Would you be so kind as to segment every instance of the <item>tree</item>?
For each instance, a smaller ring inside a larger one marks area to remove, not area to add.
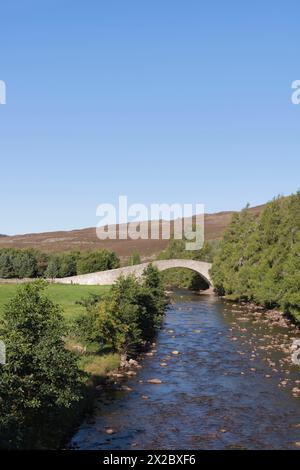
[[[45,278],[53,279],[59,277],[60,271],[60,265],[59,258],[56,256],[51,256],[48,263],[47,268],[44,275],[45,275]]]
[[[37,268],[37,277],[44,277],[47,267],[49,260],[49,255],[48,255],[37,250],[34,250],[36,260]]]
[[[110,345],[114,351],[127,356],[134,356],[152,340],[155,334],[157,328],[161,326],[164,312],[167,306],[167,302],[165,298],[159,273],[157,269],[150,264],[145,271],[141,280],[137,280],[134,276],[120,277],[108,293],[93,306],[93,298],[92,303],[88,303],[87,313],[77,321],[77,329],[79,326],[80,337],[86,337],[98,341],[101,346]]]
[[[163,315],[168,304],[164,293],[164,289],[161,274],[156,266],[155,267],[151,262],[145,269],[143,273],[143,286],[150,291],[155,303],[156,308],[155,321],[156,326],[160,326]]]
[[[167,246],[165,250],[161,252],[158,256],[158,259],[180,259],[184,258],[191,257],[191,251],[187,251],[185,248],[185,242],[184,240],[171,238],[169,241]]]
[[[20,250],[15,252],[13,258],[13,263],[14,267],[15,275],[20,278],[31,278],[36,277],[38,272],[38,268],[36,256],[34,250]]]
[[[89,252],[82,254],[77,263],[77,270],[78,274],[84,274],[91,273],[99,271],[103,271],[117,268],[121,265],[118,257],[113,251],[107,250],[100,250],[93,252]]]
[[[0,277],[5,278],[11,278],[15,277],[15,273],[11,254],[7,250],[3,250],[0,254]]]
[[[49,434],[57,432],[53,421],[57,415],[68,409],[81,398],[80,392],[82,376],[78,369],[75,355],[65,349],[63,339],[66,330],[60,308],[49,300],[43,293],[46,284],[41,280],[34,283],[24,285],[18,288],[17,294],[6,308],[0,327],[0,337],[5,344],[7,353],[5,365],[0,366],[0,445],[6,448],[42,448],[48,440]]]
[[[216,291],[221,295],[228,294],[236,294],[240,292],[240,274],[245,266],[247,255],[246,257],[247,241],[255,229],[255,218],[249,211],[248,206],[239,214],[234,214],[232,221],[228,228],[226,230],[222,241],[220,245],[220,249],[214,259],[214,262],[211,270],[211,274]]]
[[[299,272],[300,266],[300,192],[287,198],[276,198],[267,205],[258,217],[250,214],[247,208],[240,214],[235,215],[222,240],[218,254],[215,256],[211,273],[212,279],[217,292],[222,295],[228,295],[237,299],[243,299],[253,301],[267,308],[282,308],[285,312],[293,314],[295,318],[300,318],[300,298],[299,294],[300,284]]]
[[[59,261],[59,277],[68,277],[73,276],[77,274],[77,263],[80,256],[80,253],[76,252],[70,252],[72,253],[67,253],[60,256]]]
[[[37,251],[32,249],[2,249],[0,252],[0,277],[9,278],[13,277],[24,278],[28,277],[29,278],[37,277],[42,275],[46,265],[48,257]]]

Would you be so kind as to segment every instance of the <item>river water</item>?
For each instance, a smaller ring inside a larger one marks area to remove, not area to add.
[[[71,447],[79,449],[148,449],[295,449],[300,447],[300,366],[292,365],[289,348],[294,338],[300,337],[296,329],[275,326],[266,320],[263,315],[256,315],[209,295],[198,296],[178,291],[175,303],[168,309],[163,328],[159,333],[153,355],[146,356],[141,360],[142,368],[137,370],[137,375],[122,383],[132,390],[120,391],[120,384],[104,390],[97,399],[94,412],[81,426],[72,438]],[[148,379],[160,379],[162,384],[149,384]],[[106,433],[108,429],[115,431],[111,436]],[[179,351],[178,356],[171,353],[175,350]]]

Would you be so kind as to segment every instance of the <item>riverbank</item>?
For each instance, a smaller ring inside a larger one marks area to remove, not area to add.
[[[105,396],[110,393],[125,392],[131,392],[132,390],[128,384],[128,381],[137,375],[142,366],[141,365],[146,357],[152,357],[156,352],[156,343],[152,342],[134,359],[128,359],[124,356],[120,356],[117,354],[97,355],[83,355],[80,361],[80,368],[89,375],[83,387],[83,399],[76,405],[73,408],[69,414],[65,416],[64,424],[60,431],[62,437],[60,447],[64,448],[68,447],[68,443],[72,435],[82,424],[83,420],[88,420],[97,405],[97,402],[102,402]],[[72,348],[78,352],[83,350],[82,345],[73,343]],[[114,434],[114,430],[108,427],[105,431],[107,435]],[[68,348],[71,348],[69,343]]]
[[[63,416],[58,417],[58,423],[54,438],[51,447],[51,442],[49,439],[50,448],[57,449],[66,447],[69,441],[76,430],[81,424],[94,410],[95,402],[105,388],[109,387],[110,377],[113,371],[117,371],[120,365],[120,359],[118,355],[114,354],[107,354],[105,355],[83,356],[79,362],[82,370],[88,374],[87,378],[82,387],[82,399],[71,407],[71,409],[64,413]]]
[[[264,354],[264,360],[269,368],[269,372],[265,374],[265,378],[270,379],[275,379],[277,387],[284,389],[291,395],[296,398],[300,398],[300,394],[299,365],[295,364],[293,360],[293,355],[296,349],[294,342],[300,342],[300,330],[298,325],[294,323],[293,318],[290,318],[281,312],[259,308],[254,304],[248,305],[234,304],[225,302],[224,314],[232,322],[231,335],[232,341],[244,341],[246,332],[252,331],[252,338],[248,341],[248,345],[251,350],[251,361]],[[261,336],[257,342],[257,334],[253,329],[257,329]]]
[[[264,321],[273,323],[275,325],[280,326],[284,328],[288,328],[288,327],[300,330],[300,324],[299,320],[292,315],[276,309],[267,309],[253,302],[238,301],[234,300],[229,296],[220,296],[220,298],[228,302],[232,303],[232,308],[242,307],[250,313],[254,315],[258,318],[264,317]]]

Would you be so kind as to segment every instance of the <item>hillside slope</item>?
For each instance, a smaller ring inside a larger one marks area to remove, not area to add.
[[[126,259],[135,250],[139,251],[143,260],[149,260],[153,258],[166,247],[168,240],[156,240],[99,240],[96,235],[96,231],[94,227],[90,228],[68,231],[49,232],[0,237],[0,248],[8,247],[13,248],[35,248],[47,253],[61,252],[73,250],[87,251],[106,248],[115,251],[121,259]],[[230,222],[234,211],[230,211],[213,214],[205,214],[205,238],[207,241],[221,238],[224,231]],[[258,206],[251,209],[254,213],[259,214],[264,206]],[[160,226],[164,223],[160,221]]]

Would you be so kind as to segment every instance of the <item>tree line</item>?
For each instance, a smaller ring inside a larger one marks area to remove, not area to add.
[[[4,248],[0,250],[0,278],[34,278],[41,277],[48,278],[65,277],[118,268],[120,265],[120,261],[116,254],[112,251],[106,249],[90,252],[83,252],[75,251],[67,253],[49,255],[33,249],[22,249]]]
[[[270,309],[279,308],[288,314],[293,315],[296,319],[300,319],[300,191],[298,193],[287,198],[280,197],[267,204],[265,208],[258,216],[252,213],[247,206],[241,213],[234,215],[231,224],[226,230],[218,251],[214,258],[211,276],[216,290],[219,295],[224,295],[237,299],[254,302]]]

